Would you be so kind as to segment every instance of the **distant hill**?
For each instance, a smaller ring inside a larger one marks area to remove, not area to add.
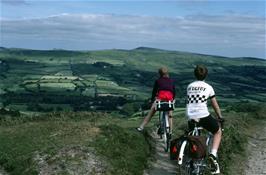
[[[6,49],[5,47],[0,47],[0,51],[2,51]]]
[[[131,50],[140,51],[154,51],[152,52],[157,51],[167,51],[165,50],[156,48],[144,47],[138,47],[134,49]]]
[[[0,91],[0,104],[5,107],[26,111],[82,110],[102,110],[111,111],[115,110],[127,112],[128,110],[137,111],[144,100],[150,97],[152,85],[157,76],[157,70],[163,65],[169,67],[171,77],[175,79],[177,87],[177,101],[179,106],[185,106],[185,90],[188,83],[194,80],[193,71],[196,64],[203,64],[207,66],[209,70],[209,75],[206,81],[213,85],[216,91],[217,97],[222,103],[226,104],[249,101],[252,102],[266,102],[266,91],[266,60],[255,58],[246,57],[240,58],[231,58],[183,52],[162,50],[154,48],[140,47],[130,50],[122,50],[118,49],[97,51],[81,51],[51,50],[47,51],[39,50],[13,49],[1,48],[0,51]]]

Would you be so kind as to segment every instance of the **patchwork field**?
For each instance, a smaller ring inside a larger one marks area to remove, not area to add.
[[[177,105],[185,108],[185,94],[186,86],[194,79],[193,74],[193,69],[196,64],[205,64],[209,70],[209,75],[207,80],[215,89],[218,98],[220,102],[225,104],[243,102],[265,102],[266,98],[265,94],[266,86],[264,82],[266,81],[266,61],[261,59],[251,58],[229,58],[180,52],[155,49],[142,47],[132,50],[111,50],[78,52],[74,51],[55,50],[45,51],[17,49],[1,49],[0,54],[0,106],[15,110],[29,111],[33,110],[38,111],[75,110],[94,110],[115,111],[123,109],[123,106],[134,104],[134,109],[138,109],[150,96],[154,80],[157,78],[157,70],[163,65],[169,67],[171,77],[175,79],[177,92]]]

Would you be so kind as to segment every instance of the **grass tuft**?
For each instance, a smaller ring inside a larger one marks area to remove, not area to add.
[[[97,152],[108,160],[111,166],[110,169],[111,174],[129,174],[127,175],[134,174],[142,174],[144,169],[146,168],[148,164],[147,159],[150,155],[150,151],[151,149],[145,138],[142,134],[138,133],[132,129],[131,130],[120,127],[116,125],[111,125],[105,126],[100,126],[101,132],[101,136],[96,139],[95,146]],[[112,167],[116,167],[115,169]]]

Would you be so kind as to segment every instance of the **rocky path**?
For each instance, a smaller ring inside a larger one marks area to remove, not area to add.
[[[246,162],[246,164],[245,175],[266,175],[266,122],[264,122],[264,124],[260,127],[257,130],[252,136],[250,136],[248,144],[248,158]]]
[[[176,175],[177,170],[176,166],[176,162],[170,160],[169,157],[169,152],[167,153],[166,154],[163,147],[163,143],[162,141],[156,133],[156,131],[153,131],[152,133],[152,137],[153,137],[156,143],[155,150],[156,148],[156,152],[155,159],[151,164],[151,165],[150,169],[146,170],[144,173],[144,175]]]
[[[0,175],[8,175],[1,166],[0,169]]]

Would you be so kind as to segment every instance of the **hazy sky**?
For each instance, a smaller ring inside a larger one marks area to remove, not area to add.
[[[122,1],[102,0],[93,1],[85,0],[1,0],[0,17],[1,29],[0,46],[7,47],[27,48],[36,49],[51,49],[88,50],[110,49],[114,48],[121,49],[131,49],[142,46],[172,50],[185,51],[208,54],[235,57],[246,56],[266,58],[265,51],[265,13],[266,9],[264,0],[210,0],[156,1],[126,0]]]

